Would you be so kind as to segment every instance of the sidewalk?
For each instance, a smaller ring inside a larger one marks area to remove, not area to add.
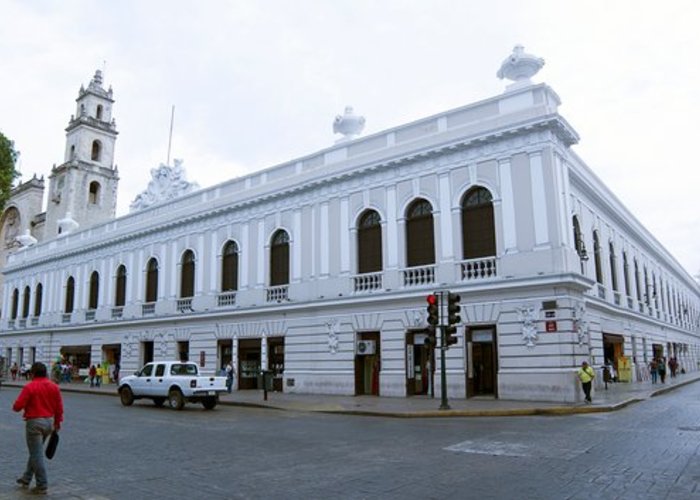
[[[439,394],[433,399],[423,396],[401,397],[345,396],[295,394],[268,392],[266,402],[263,397],[263,392],[258,390],[238,391],[221,396],[219,404],[246,407],[267,408],[273,410],[330,413],[404,418],[431,417],[497,416],[560,415],[617,411],[629,405],[664,393],[700,380],[700,372],[694,372],[667,379],[665,384],[645,382],[631,384],[621,383],[608,384],[608,390],[597,390],[593,395],[593,405],[578,403],[571,404],[530,401],[516,401],[479,397],[468,399],[451,398],[448,402],[451,410],[439,410],[440,402]],[[117,396],[116,384],[112,384],[92,389],[88,384],[75,383],[60,384],[62,392],[80,392],[100,395]],[[22,387],[26,381],[14,381],[3,379],[2,385],[8,387]]]

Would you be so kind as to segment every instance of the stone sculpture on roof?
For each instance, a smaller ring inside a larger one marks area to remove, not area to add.
[[[544,59],[524,52],[524,47],[521,45],[516,45],[513,50],[512,54],[504,60],[497,74],[498,79],[507,79],[515,82],[508,88],[525,86],[531,83],[530,78],[536,74],[544,65]]]
[[[187,182],[185,171],[182,165],[182,160],[174,159],[174,166],[162,164],[156,169],[151,169],[151,174],[152,178],[148,185],[147,189],[137,196],[130,205],[130,211],[133,212],[141,210],[162,202],[174,199],[196,190],[200,188],[196,182]]]
[[[362,131],[365,125],[365,118],[354,113],[353,107],[347,106],[344,111],[344,115],[337,115],[334,120],[333,125],[333,132],[343,134],[343,137],[337,140],[336,142],[343,142],[351,140],[358,136]]]

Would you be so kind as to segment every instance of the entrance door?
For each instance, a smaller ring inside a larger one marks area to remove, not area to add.
[[[272,382],[272,391],[283,392],[284,355],[284,337],[268,337],[268,370],[272,372],[273,381]]]
[[[497,397],[497,359],[496,332],[494,327],[480,327],[476,328],[467,328],[467,343],[467,397],[486,395]]]
[[[379,332],[364,332],[357,334],[357,340],[355,360],[355,395],[370,395],[379,396],[380,360],[380,336]]]
[[[419,331],[407,332],[406,345],[407,395],[429,395],[434,392],[433,388],[435,368],[435,356],[434,349],[425,341],[430,337],[425,329]]]
[[[218,355],[219,363],[218,370],[225,370],[225,368],[228,363],[233,361],[232,356],[232,340],[230,339],[218,340]],[[235,367],[235,363],[231,365]]]
[[[604,361],[605,364],[609,364],[613,366],[616,372],[619,372],[618,359],[624,355],[623,345],[624,347],[624,337],[621,335],[603,333],[603,339]]]
[[[261,368],[261,339],[243,339],[239,340],[238,353],[238,358],[239,390],[260,389],[264,388],[259,383]]]
[[[142,365],[146,364],[153,361],[154,357],[154,341],[143,341],[142,344]]]

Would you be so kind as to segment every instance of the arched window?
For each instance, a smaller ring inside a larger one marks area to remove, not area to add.
[[[99,275],[97,271],[93,271],[90,277],[89,290],[89,294],[88,309],[92,310],[97,309],[98,305],[99,287]]]
[[[103,111],[103,106],[101,105],[97,105],[96,110],[96,119],[100,120],[102,119]]]
[[[75,281],[72,276],[67,279],[66,285],[65,306],[64,313],[68,314],[72,313],[74,308]]]
[[[192,250],[187,250],[182,254],[181,265],[181,275],[180,298],[188,298],[194,296],[195,265],[195,257]]]
[[[462,227],[463,259],[472,259],[496,255],[495,229],[493,206],[491,193],[487,189],[480,187],[471,188],[464,196],[461,205]]]
[[[148,303],[157,301],[158,291],[158,263],[155,258],[151,258],[147,263],[146,276],[146,294],[145,301]]]
[[[630,279],[629,272],[629,265],[627,256],[627,252],[623,252],[623,272],[624,276],[625,294],[629,297],[631,297]]]
[[[70,150],[70,158],[68,159],[72,160],[75,159],[75,145],[71,145]]]
[[[91,156],[91,160],[96,161],[100,161],[101,157],[101,152],[102,146],[99,140],[94,140],[92,144]]]
[[[43,291],[43,285],[40,283],[38,283],[35,290],[34,314],[34,317],[39,317],[42,311]]]
[[[127,279],[126,272],[126,268],[124,265],[120,265],[117,270],[116,277],[115,304],[116,307],[121,307],[125,305],[126,285]]]
[[[282,230],[278,230],[274,234],[271,241],[270,256],[270,286],[289,284],[289,237],[286,231]]]
[[[382,270],[382,242],[381,219],[378,213],[374,210],[366,210],[360,217],[358,222],[357,239],[358,263],[358,274],[378,272]]]
[[[651,306],[650,299],[650,288],[648,271],[645,265],[644,270],[644,300],[647,306]]]
[[[15,288],[12,295],[11,317],[12,320],[16,319],[18,315],[19,299],[19,289]]]
[[[417,199],[409,206],[407,211],[406,222],[407,267],[421,266],[435,263],[434,236],[432,209],[431,203],[423,199]]]
[[[221,288],[221,292],[234,291],[238,289],[238,246],[235,241],[227,241],[223,248],[222,263]]]
[[[89,186],[89,195],[88,200],[89,204],[93,204],[94,205],[99,203],[100,189],[100,184],[96,181],[92,181]]]
[[[31,294],[29,285],[28,287],[27,285],[24,290],[23,296],[22,311],[22,318],[27,318],[29,315],[29,310],[30,294]]]
[[[642,298],[641,285],[641,279],[638,262],[635,258],[634,260],[634,271],[636,287],[637,300],[641,302]]]
[[[613,242],[609,242],[609,257],[610,265],[611,279],[613,291],[618,291],[617,271],[616,266],[616,259],[614,247]]]
[[[603,283],[602,262],[601,250],[598,233],[597,231],[593,231],[593,235],[594,255],[595,267],[596,281],[601,284]]]

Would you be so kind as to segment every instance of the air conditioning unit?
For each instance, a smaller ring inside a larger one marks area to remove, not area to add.
[[[375,340],[362,340],[357,342],[356,351],[357,355],[370,355],[375,354]]]

